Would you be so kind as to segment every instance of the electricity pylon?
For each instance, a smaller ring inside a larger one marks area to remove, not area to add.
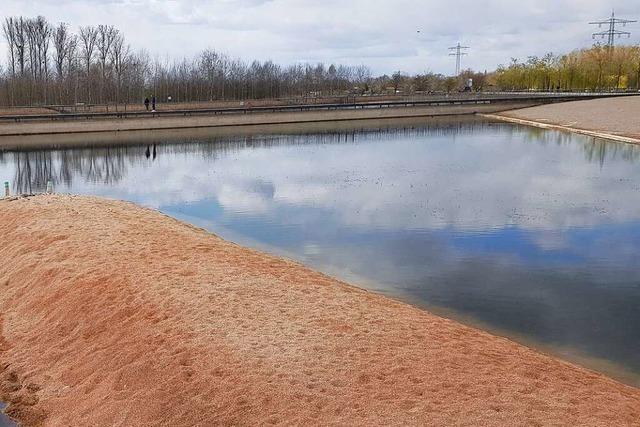
[[[626,31],[621,31],[616,29],[616,26],[620,24],[624,27],[629,23],[634,23],[638,21],[616,18],[615,15],[615,11],[612,11],[611,17],[605,20],[599,21],[590,22],[589,24],[594,25],[598,25],[601,29],[603,25],[608,25],[608,29],[605,31],[593,33],[592,37],[595,39],[598,37],[604,39],[606,36],[607,40],[607,45],[610,49],[614,47],[616,35],[619,39],[623,36],[630,37],[631,33]]]
[[[463,51],[470,48],[466,46],[461,46],[459,42],[458,42],[456,46],[448,48],[455,53],[450,53],[449,56],[455,56],[456,58],[456,76],[460,76],[461,62],[461,57],[468,54],[467,53]]]

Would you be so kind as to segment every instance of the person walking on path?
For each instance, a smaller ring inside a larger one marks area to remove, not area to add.
[[[156,98],[154,94],[152,97],[152,112],[155,112],[156,110]]]
[[[147,111],[149,110],[149,104],[150,102],[148,97],[147,96],[144,100],[144,104]]]

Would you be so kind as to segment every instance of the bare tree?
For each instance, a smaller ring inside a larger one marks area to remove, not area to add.
[[[61,22],[54,30],[53,38],[54,52],[53,58],[56,71],[59,98],[61,103],[64,103],[63,98],[68,100],[73,87],[72,74],[76,69],[75,64],[76,58],[77,38],[74,34],[70,33],[67,25]],[[74,101],[76,97],[74,94]]]
[[[111,52],[111,47],[118,35],[119,31],[113,26],[99,25],[97,29],[97,33],[96,44],[101,73],[100,88],[100,101],[103,101],[104,95],[104,87],[107,79],[106,75],[107,71],[106,70],[107,60]]]
[[[25,51],[27,42],[26,35],[26,21],[21,17],[18,19],[14,19],[15,48],[16,50],[17,59],[21,77],[25,72]]]
[[[116,110],[121,100],[121,94],[122,80],[130,61],[130,47],[126,44],[123,36],[118,33],[111,44],[110,55],[111,60],[116,76]]]
[[[59,80],[62,80],[64,76],[64,68],[69,52],[69,42],[70,36],[67,25],[63,23],[61,23],[55,28],[53,37],[54,53],[54,61],[56,68],[56,73]]]
[[[87,101],[91,103],[91,85],[90,78],[91,64],[96,46],[98,31],[95,27],[89,26],[80,27],[80,34],[79,34],[81,45],[81,52],[85,67],[86,77]]]
[[[9,18],[5,18],[5,20],[3,23],[3,32],[6,40],[9,47],[9,55],[10,65],[12,76],[15,76],[16,66],[15,58],[16,54],[16,40],[14,18],[10,16]]]
[[[27,42],[28,51],[29,57],[29,61],[30,77],[34,80],[38,79],[39,63],[37,50],[36,31],[36,26],[34,20],[30,19],[25,19],[25,31]]]
[[[41,66],[41,83],[44,96],[44,102],[46,105],[49,101],[48,98],[49,64],[49,52],[52,34],[53,34],[53,27],[48,23],[44,17],[38,16],[36,20],[37,26],[37,39],[39,47],[38,49],[39,53],[39,59]]]
[[[11,70],[12,83],[15,81],[16,71],[16,52],[17,50],[16,45],[17,41],[16,39],[14,19],[13,16],[5,19],[3,23],[3,32],[9,48],[9,66]],[[10,84],[9,87],[9,104],[14,106],[15,98],[15,91],[14,84]]]
[[[78,39],[76,35],[71,35],[68,39],[66,61],[67,83],[66,88],[67,100],[71,99],[70,95],[73,90],[73,103],[77,105],[78,99],[78,89],[79,84],[78,77]]]
[[[43,95],[45,104],[47,101],[48,77],[48,67],[49,63],[48,52],[52,31],[51,27],[43,16],[39,16],[34,19],[29,19],[19,22],[24,23],[29,55],[29,64],[31,80],[31,96],[32,101]],[[37,93],[39,84],[41,92]]]

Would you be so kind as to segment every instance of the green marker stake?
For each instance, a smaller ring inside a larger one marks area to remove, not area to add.
[[[5,197],[9,197],[10,195],[9,181],[5,181],[4,185],[5,189]]]

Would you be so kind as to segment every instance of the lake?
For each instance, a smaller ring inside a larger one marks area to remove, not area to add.
[[[343,123],[303,126],[285,132],[218,135],[211,130],[133,133],[124,146],[120,134],[98,136],[106,147],[8,151],[0,153],[0,181],[9,181],[13,192],[41,192],[52,179],[56,191],[95,195],[133,201],[203,227],[227,239],[296,260],[346,281],[482,328],[601,371],[632,384],[640,385],[640,147],[558,132],[469,118],[450,120],[420,119]]]
[[[0,401],[0,427],[15,427],[18,425],[12,420],[3,412],[7,405]]]

